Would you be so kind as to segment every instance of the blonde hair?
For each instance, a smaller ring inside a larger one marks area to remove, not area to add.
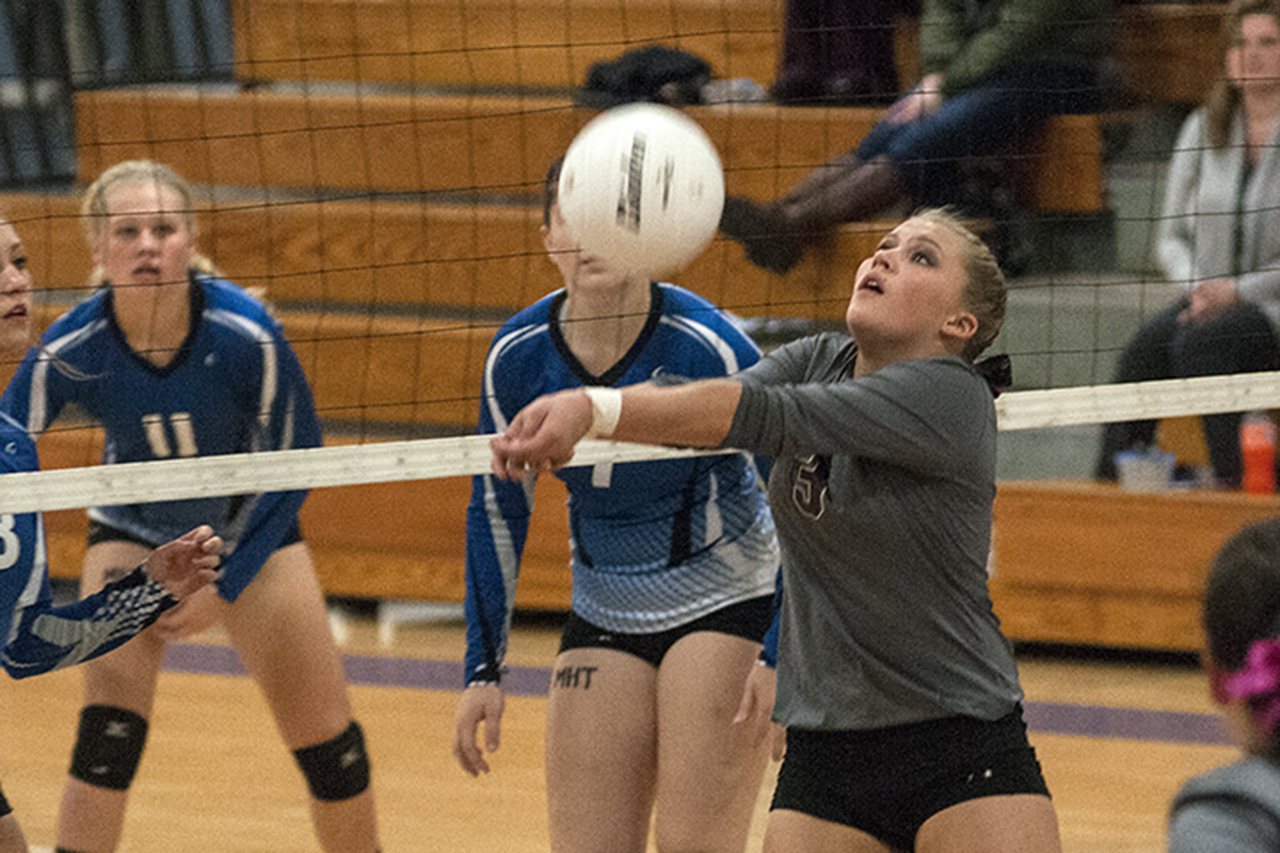
[[[1004,275],[992,251],[953,211],[947,208],[924,208],[912,214],[911,219],[921,219],[947,228],[962,238],[965,251],[964,263],[966,280],[962,295],[965,306],[978,320],[978,329],[966,343],[960,355],[972,362],[988,348],[999,334],[1005,318],[1007,298],[1007,287]]]
[[[1241,97],[1239,90],[1225,74],[1225,63],[1227,54],[1239,37],[1244,18],[1253,15],[1268,15],[1280,25],[1280,2],[1276,0],[1235,0],[1225,14],[1219,36],[1218,57],[1219,76],[1207,94],[1204,103],[1206,115],[1206,135],[1211,146],[1216,149],[1226,148],[1230,141],[1230,130],[1233,119],[1238,110]]]
[[[195,194],[190,184],[170,166],[150,160],[130,160],[118,163],[105,170],[86,190],[81,205],[81,216],[87,239],[92,247],[101,237],[108,217],[107,199],[109,192],[118,186],[142,183],[151,183],[172,189],[180,197],[181,205],[180,214],[186,227],[194,237],[197,231]],[[198,252],[192,252],[191,267],[198,272],[221,277],[221,274],[211,260]],[[102,267],[95,267],[90,276],[89,285],[96,286],[108,283]]]

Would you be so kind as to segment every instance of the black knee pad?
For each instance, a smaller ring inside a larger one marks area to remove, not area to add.
[[[6,816],[12,813],[13,810],[10,804],[5,797],[2,790],[0,792],[0,817]]]
[[[368,788],[370,779],[370,766],[361,727],[353,720],[349,727],[342,733],[329,741],[294,751],[295,758],[308,784],[313,797],[322,801],[337,801],[349,799],[362,793]]]
[[[71,776],[90,785],[120,791],[128,790],[137,769],[147,739],[148,719],[126,709],[103,705],[89,705],[82,709],[77,739],[69,771]]]

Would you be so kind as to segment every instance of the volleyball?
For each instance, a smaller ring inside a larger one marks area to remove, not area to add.
[[[713,143],[699,125],[676,109],[647,102],[615,108],[596,117],[579,132],[566,153],[559,180],[558,205],[569,232],[584,252],[597,256],[616,270],[655,277],[679,271],[703,251],[717,230],[724,202],[724,178],[720,159]]]

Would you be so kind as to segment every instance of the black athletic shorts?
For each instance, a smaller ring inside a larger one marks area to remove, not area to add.
[[[4,795],[2,790],[0,790],[0,817],[3,817],[12,813],[13,810],[11,804],[9,803]]]
[[[87,545],[92,546],[103,542],[114,541],[122,541],[134,543],[150,549],[164,543],[149,543],[130,533],[90,519],[88,530]],[[286,533],[277,550],[302,541],[300,526],[295,522]]]
[[[593,647],[614,649],[636,656],[658,668],[666,654],[677,641],[694,632],[709,631],[741,637],[761,643],[773,620],[773,595],[768,595],[724,607],[681,626],[661,632],[649,634],[630,634],[610,631],[592,624],[571,612],[565,625],[559,651],[563,652],[575,648]]]
[[[1028,742],[1020,704],[1010,714],[993,721],[960,716],[866,731],[822,731],[788,728],[786,752],[770,808],[792,810],[864,831],[895,850],[913,851],[916,834],[929,817],[959,803],[984,797],[1019,794],[1049,795],[1035,752]]]

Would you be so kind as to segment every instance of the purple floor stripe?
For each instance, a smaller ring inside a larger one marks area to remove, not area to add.
[[[1215,715],[1128,708],[1057,703],[1027,702],[1023,711],[1030,730],[1041,733],[1153,741],[1206,744],[1227,744],[1232,743],[1219,718]],[[456,662],[347,654],[344,669],[351,684],[438,690],[456,690],[462,686],[463,666]],[[165,671],[217,675],[246,675],[245,670],[234,650],[228,647],[193,643],[179,643],[168,646],[164,661]],[[508,695],[541,696],[548,692],[551,670],[539,667],[511,667],[503,681]]]
[[[1025,720],[1031,730],[1057,734],[1080,735],[1095,737],[1207,744],[1228,744],[1232,742],[1220,718],[1215,715],[1117,707],[1031,702],[1024,707]]]

